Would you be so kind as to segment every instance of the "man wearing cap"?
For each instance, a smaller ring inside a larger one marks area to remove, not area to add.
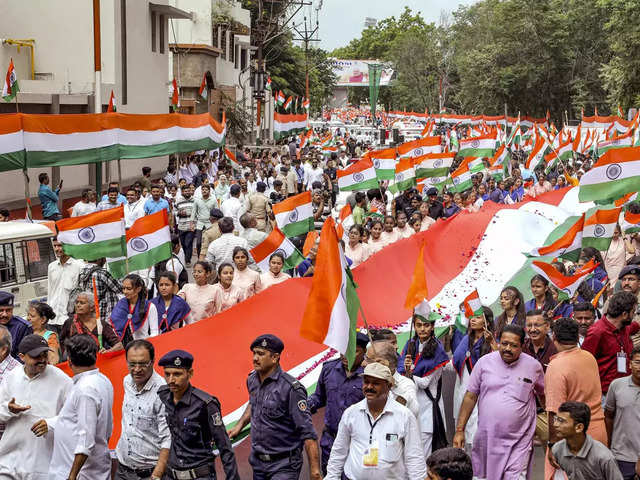
[[[48,432],[47,420],[56,417],[60,412],[73,384],[72,380],[58,368],[48,364],[49,347],[47,341],[40,335],[31,334],[24,337],[19,346],[19,355],[24,364],[21,368],[13,369],[0,386],[0,422],[7,424],[0,442],[0,478],[39,480],[48,479],[49,465],[53,448],[53,432]]]
[[[251,420],[251,452],[249,461],[252,466],[254,480],[276,479],[281,480],[298,480],[303,465],[302,444],[308,456],[311,480],[318,480],[322,478],[316,434],[311,419],[311,414],[308,407],[306,390],[302,384],[281,369],[279,362],[285,344],[277,337],[269,334],[258,336],[249,347],[253,353],[254,370],[247,379],[247,387],[250,397],[249,404],[235,427],[229,432],[231,438],[236,437]]]
[[[219,208],[213,208],[210,212],[210,218],[211,226],[202,233],[202,243],[201,252],[199,258],[200,261],[204,261],[210,244],[221,236],[221,232],[218,223],[219,220],[225,216]]]
[[[339,359],[327,361],[323,363],[321,372],[314,393],[309,397],[308,406],[311,413],[315,414],[319,408],[325,407],[324,418],[324,427],[320,443],[323,475],[326,475],[326,468],[342,414],[348,407],[360,401],[364,398],[362,391],[362,377],[363,369],[362,364],[369,339],[367,335],[361,332],[357,332],[356,341],[356,355],[352,366],[349,370],[347,358],[341,354]]]
[[[47,420],[47,427],[55,432],[49,470],[49,480],[110,480],[112,464],[109,451],[108,443],[113,427],[112,409],[113,403],[113,387],[108,378],[101,373],[96,366],[96,359],[98,351],[98,345],[91,336],[84,334],[71,337],[66,344],[70,369],[74,374],[72,387],[58,416]]]
[[[442,202],[438,200],[438,191],[435,187],[431,187],[426,191],[426,196],[429,208],[429,212],[428,215],[435,220],[439,218],[444,216],[444,208]]]
[[[9,375],[9,372],[21,365],[11,354],[12,346],[12,341],[11,334],[7,328],[3,325],[0,325],[0,387]],[[4,423],[0,422],[0,440],[2,436],[5,428]]]
[[[423,479],[427,477],[427,472],[420,433],[416,418],[407,408],[396,401],[390,393],[394,378],[387,366],[374,362],[365,366],[363,378],[363,391],[365,399],[350,407],[343,414],[328,464],[326,480],[338,480],[345,478],[352,480],[368,479],[367,480]]]
[[[18,360],[18,347],[20,343],[25,336],[33,333],[33,330],[29,322],[20,317],[13,315],[14,303],[14,295],[8,292],[0,291],[0,325],[4,325],[8,329],[11,334],[12,342],[12,346],[11,355]]]
[[[190,353],[182,350],[173,350],[164,355],[157,364],[164,369],[164,376],[167,384],[158,389],[158,395],[165,407],[167,421],[171,435],[171,443],[166,472],[168,478],[179,480],[215,480],[215,456],[212,452],[214,447],[218,449],[227,480],[239,480],[238,470],[233,450],[222,419],[220,403],[217,398],[191,385],[190,381],[194,372],[192,367],[194,359]]]

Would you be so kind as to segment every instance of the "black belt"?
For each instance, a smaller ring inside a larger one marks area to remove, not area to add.
[[[153,468],[145,469],[133,469],[122,463],[119,463],[119,467],[120,467],[127,472],[136,474],[139,478],[146,478],[151,477],[152,474],[154,469]]]
[[[289,458],[299,452],[299,449],[294,449],[296,450],[285,452],[276,453],[270,454],[265,454],[257,453],[256,456],[258,459],[264,462],[272,462],[286,458]]]
[[[168,474],[172,479],[177,480],[189,480],[196,479],[201,477],[205,477],[215,472],[215,468],[213,465],[205,464],[191,469],[183,470],[179,470],[168,467]]]

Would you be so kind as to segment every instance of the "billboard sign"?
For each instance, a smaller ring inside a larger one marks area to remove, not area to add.
[[[338,87],[351,86],[369,86],[368,64],[380,63],[374,60],[354,60],[332,59],[332,69],[337,78],[336,84]],[[393,68],[384,68],[381,74],[380,86],[387,86],[389,85],[394,72]]]

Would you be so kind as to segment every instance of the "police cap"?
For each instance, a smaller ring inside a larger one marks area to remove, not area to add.
[[[194,359],[190,353],[183,350],[172,350],[160,358],[158,365],[162,367],[179,368],[189,369],[192,367]]]
[[[284,348],[284,344],[279,338],[274,335],[270,334],[265,334],[258,337],[252,342],[250,346],[250,351],[257,347],[265,349],[270,351],[276,353],[280,354]]]
[[[2,291],[0,291],[0,306],[8,306],[13,307],[14,303],[14,295],[8,292]]]
[[[625,276],[631,274],[635,275],[640,278],[640,265],[626,265],[621,271],[618,277],[620,279],[621,279]]]
[[[367,334],[365,334],[362,332],[357,332],[356,337],[356,345],[362,347],[362,348],[366,348],[369,342],[369,338]]]

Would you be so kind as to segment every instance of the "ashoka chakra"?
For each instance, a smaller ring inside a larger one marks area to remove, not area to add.
[[[417,148],[416,150],[415,148],[413,155],[415,157],[424,155],[423,154],[423,149],[421,148]]]
[[[443,161],[442,159],[438,159],[434,161],[434,168],[439,168],[443,165]]]
[[[86,243],[90,243],[94,241],[95,239],[95,234],[92,228],[90,227],[85,227],[78,232],[78,237],[81,242]]]
[[[395,180],[396,182],[400,182],[402,181],[404,177],[402,173],[399,173],[395,175]]]
[[[597,224],[594,229],[594,233],[595,237],[602,237],[606,234],[606,230],[604,226],[600,224]]]
[[[298,219],[298,213],[296,209],[295,209],[289,213],[289,221],[292,222],[292,223],[297,221]]]
[[[135,238],[131,240],[130,245],[132,249],[133,250],[137,252],[143,252],[149,249],[148,244],[143,238]]]
[[[621,175],[622,171],[622,167],[618,164],[612,164],[607,167],[606,171],[606,175],[610,180],[614,180],[618,178]]]
[[[365,180],[365,177],[363,173],[361,172],[357,172],[352,175],[354,182],[361,182]]]
[[[478,140],[473,140],[471,143],[471,147],[474,148],[478,148],[480,145],[480,141]]]
[[[374,159],[373,162],[374,168],[379,169],[380,167],[380,160],[378,159]]]

